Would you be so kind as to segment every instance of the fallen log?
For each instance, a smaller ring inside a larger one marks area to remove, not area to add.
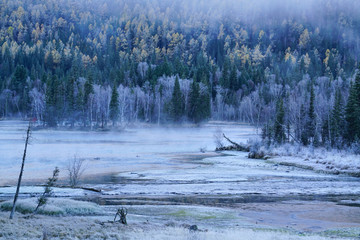
[[[226,140],[232,144],[233,145],[227,146],[218,147],[214,150],[219,151],[239,151],[248,152],[250,151],[250,147],[245,145],[242,145],[233,141],[227,137],[226,136],[224,133],[223,136]]]

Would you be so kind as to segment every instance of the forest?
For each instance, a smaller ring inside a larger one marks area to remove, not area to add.
[[[209,120],[234,121],[246,122],[262,129],[262,137],[268,143],[298,142],[307,145],[321,145],[339,148],[360,143],[360,73],[358,69],[360,52],[360,2],[347,0],[291,0],[287,1],[177,0],[169,1],[149,0],[0,0],[0,118],[13,118],[32,119],[45,126],[52,127],[60,126],[103,127],[118,126],[128,123],[144,122],[161,124],[192,122],[197,124]]]

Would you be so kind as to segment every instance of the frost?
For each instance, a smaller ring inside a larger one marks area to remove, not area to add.
[[[53,198],[55,199],[49,199],[47,204],[43,207],[39,208],[38,213],[46,215],[96,215],[104,213],[99,206],[93,203],[88,202],[71,200],[72,199]],[[30,198],[26,199],[20,199],[17,203],[16,211],[25,214],[33,213],[37,205],[37,198]],[[12,201],[6,201],[0,204],[0,209],[4,211],[10,211],[12,206]]]

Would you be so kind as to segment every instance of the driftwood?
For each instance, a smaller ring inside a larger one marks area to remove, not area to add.
[[[242,145],[233,141],[227,137],[226,136],[224,133],[223,136],[226,140],[232,144],[233,145],[227,146],[225,146],[216,148],[216,151],[223,151],[227,150],[240,151],[248,152],[250,151],[250,147],[248,146]]]
[[[128,214],[127,208],[121,208],[120,210],[120,207],[117,211],[116,215],[115,216],[114,221],[115,223],[116,219],[118,215],[120,219],[119,218],[119,222],[120,222],[125,225],[127,225],[127,221],[126,218],[127,212]]]

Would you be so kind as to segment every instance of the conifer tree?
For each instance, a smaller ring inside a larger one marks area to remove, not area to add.
[[[201,94],[200,93],[200,98],[198,102],[199,102],[199,115],[200,115],[196,122],[197,123],[204,120],[208,119],[211,115],[210,100],[210,94],[207,90],[205,93]]]
[[[284,121],[285,113],[282,99],[279,99],[277,103],[276,111],[276,115],[273,130],[274,128],[274,141],[281,144],[282,143],[284,142],[286,137],[285,132]]]
[[[45,122],[48,126],[53,127],[57,125],[57,118],[56,111],[57,99],[56,92],[57,94],[56,85],[56,75],[52,77],[47,79],[46,89],[45,98],[46,103],[45,118]]]
[[[194,81],[193,82],[191,86],[189,101],[189,110],[188,117],[191,121],[196,122],[199,120],[198,113],[199,115],[199,107],[200,93],[199,84]]]
[[[305,145],[311,144],[315,144],[317,143],[316,132],[316,119],[314,101],[315,103],[315,96],[313,83],[311,83],[310,93],[310,97],[309,106],[307,114],[306,125],[302,135],[302,143]]]
[[[330,127],[331,145],[334,146],[340,147],[342,144],[342,138],[344,134],[345,123],[344,114],[344,109],[343,107],[341,93],[339,89],[338,88],[335,94],[335,99],[334,106],[331,113],[330,122]]]
[[[112,93],[109,108],[110,111],[109,116],[112,121],[114,127],[115,126],[117,119],[118,121],[119,113],[119,94],[118,94],[116,86],[114,84],[113,90],[112,88]]]
[[[308,131],[309,129],[309,137],[312,138],[312,142],[315,136],[316,124],[315,105],[314,107],[315,102],[315,98],[314,87],[312,83],[310,91],[310,97],[309,110],[308,115],[309,119]]]
[[[231,70],[229,78],[229,85],[230,89],[234,90],[232,91],[236,91],[238,90],[238,86],[237,75],[236,68],[234,65],[231,69]]]
[[[184,113],[184,101],[180,87],[179,80],[177,76],[175,80],[174,88],[171,101],[171,116],[174,122],[179,122]]]
[[[222,72],[222,76],[220,82],[223,88],[227,88],[227,90],[230,86],[229,74],[230,64],[230,60],[228,59],[226,59],[223,66]]]
[[[360,137],[360,74],[357,74],[355,83],[351,85],[348,99],[346,107],[346,111],[345,116],[347,128],[346,131],[346,138],[349,144],[353,142],[358,138]]]
[[[68,80],[66,88],[67,110],[67,116],[69,117],[71,124],[72,128],[74,126],[75,118],[74,120],[75,104],[76,104],[75,97],[75,83],[76,79],[74,74],[72,74]]]
[[[84,95],[83,104],[84,102],[83,109],[84,115],[83,119],[84,123],[84,127],[86,126],[86,122],[88,118],[91,118],[91,116],[88,116],[88,112],[90,107],[89,104],[90,95],[94,93],[94,90],[92,82],[92,77],[89,77],[85,83],[84,86]],[[91,122],[91,119],[90,120]]]
[[[25,85],[26,81],[26,70],[24,66],[22,65],[16,67],[14,75],[12,79],[12,87],[17,93],[22,95],[23,89]]]

